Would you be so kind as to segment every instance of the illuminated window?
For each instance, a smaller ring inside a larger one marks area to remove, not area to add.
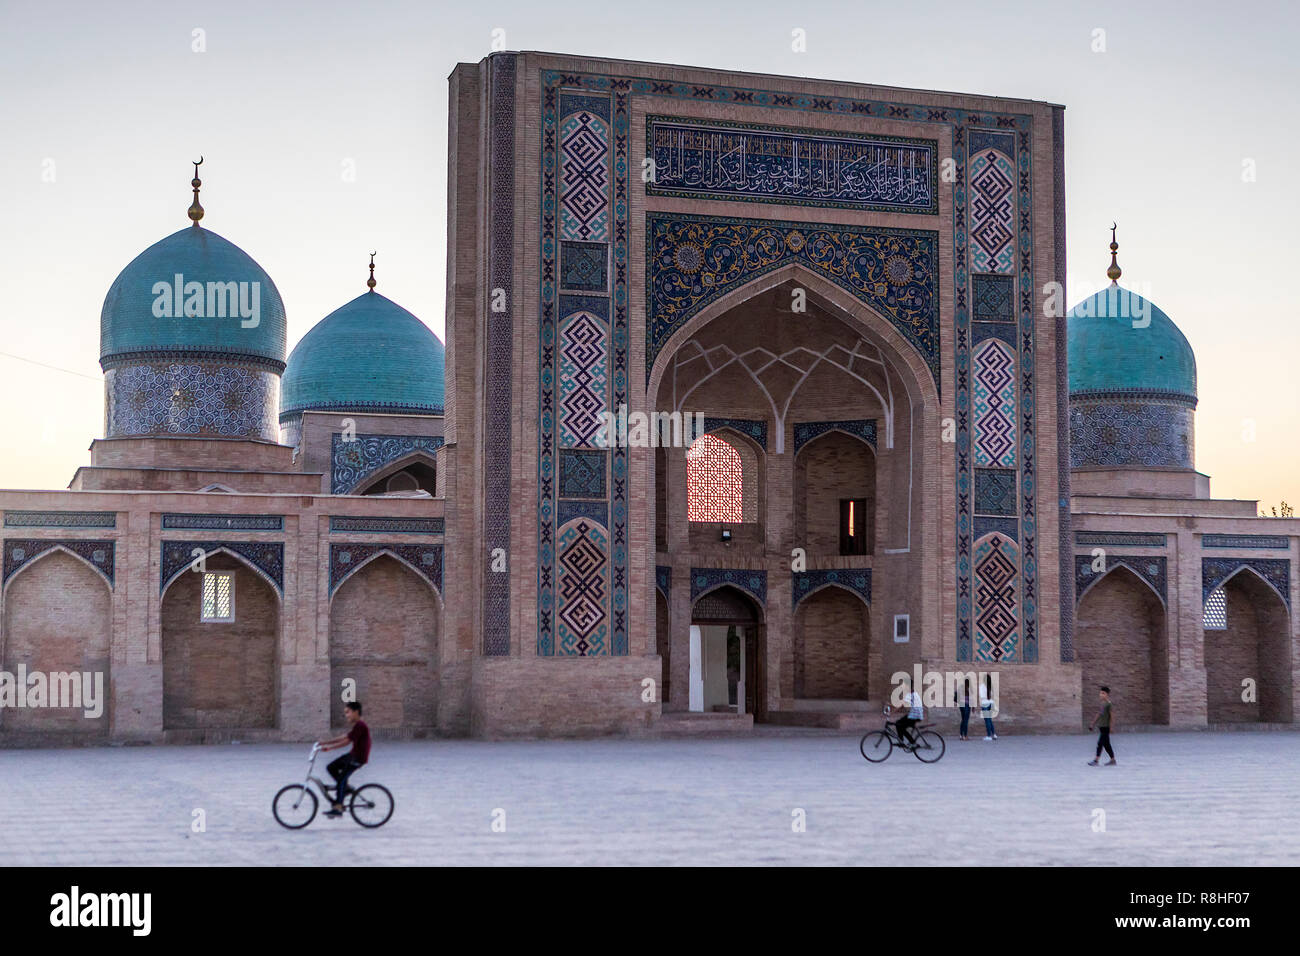
[[[866,499],[840,499],[840,555],[863,555],[867,553],[866,544],[867,539],[866,518],[867,513]]]
[[[1226,611],[1226,595],[1220,586],[1211,591],[1205,602],[1203,617],[1203,628],[1209,630],[1227,630]]]
[[[230,572],[212,572],[203,574],[203,583],[201,613],[201,621],[208,623],[228,623],[234,621],[234,574]]]
[[[688,520],[694,522],[743,522],[745,518],[744,498],[745,494],[744,467],[740,453],[729,443],[710,434],[705,434],[695,441],[686,452],[688,505]]]

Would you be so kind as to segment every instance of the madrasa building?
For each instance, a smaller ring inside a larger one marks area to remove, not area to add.
[[[1194,462],[1195,356],[1171,317],[1123,287],[1112,233],[1109,287],[1065,310],[1064,108],[1050,103],[526,52],[456,66],[450,78],[446,343],[373,285],[316,324],[287,355],[285,303],[269,275],[240,247],[205,227],[196,166],[189,225],[141,252],[109,287],[101,317],[106,424],[66,490],[1,490],[0,741],[11,744],[312,739],[340,722],[344,698],[360,698],[377,733],[395,736],[531,736],[748,730],[756,723],[847,728],[876,722],[899,673],[995,675],[1005,731],[1079,730],[1106,682],[1128,724],[1182,728],[1294,721],[1300,638],[1294,612],[1300,520],[1257,517],[1257,502],[1214,499]],[[101,674],[105,696],[98,714],[52,696],[63,674]]]

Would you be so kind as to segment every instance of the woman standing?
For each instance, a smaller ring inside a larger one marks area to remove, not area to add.
[[[969,740],[968,733],[968,729],[971,706],[970,683],[968,677],[965,680],[964,692],[961,701],[960,709],[961,721],[959,735],[959,739],[964,740]],[[958,704],[958,694],[954,689],[954,704]]]
[[[991,675],[986,675],[986,679],[980,688],[980,706],[986,729],[985,741],[998,739],[992,719],[993,701],[992,696]]]

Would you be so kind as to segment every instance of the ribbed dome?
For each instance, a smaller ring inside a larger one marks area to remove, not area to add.
[[[350,301],[315,325],[293,349],[283,375],[281,422],[305,410],[444,413],[444,345],[417,317],[382,295],[369,291]]]
[[[175,352],[229,355],[263,360],[280,370],[286,354],[286,321],[282,300],[271,278],[250,256],[221,236],[195,224],[165,238],[143,251],[121,272],[107,293],[101,315],[101,363],[117,357],[142,353]],[[201,301],[184,293],[189,283],[202,283]],[[203,304],[199,315],[188,314],[186,303]],[[178,280],[181,284],[180,316],[174,290]],[[240,312],[241,294],[244,310],[251,315],[246,320]],[[255,316],[257,325],[244,327]],[[238,285],[216,287],[217,283]]]
[[[1113,285],[1078,303],[1068,314],[1068,362],[1070,394],[1117,392],[1156,393],[1196,399],[1196,363],[1192,348],[1174,322],[1162,311],[1147,300],[1121,287]]]

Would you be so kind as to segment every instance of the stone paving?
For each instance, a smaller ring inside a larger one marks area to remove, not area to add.
[[[945,759],[930,767],[897,750],[883,765],[868,764],[857,753],[857,738],[828,733],[740,738],[502,742],[464,741],[376,742],[372,761],[356,778],[386,783],[397,797],[395,817],[379,831],[320,816],[304,831],[285,831],[272,818],[269,801],[279,786],[302,778],[307,746],[282,744],[0,751],[0,866],[27,864],[127,865],[266,864],[812,864],[817,865],[1300,864],[1300,733],[1164,733],[1116,735],[1119,767],[1090,767],[1092,736],[1005,737],[995,742],[949,740]],[[206,833],[191,832],[194,809],[206,811]],[[807,832],[792,832],[794,809],[806,811]],[[506,832],[491,832],[496,808],[505,810]],[[1105,811],[1105,832],[1094,832],[1095,809]]]

